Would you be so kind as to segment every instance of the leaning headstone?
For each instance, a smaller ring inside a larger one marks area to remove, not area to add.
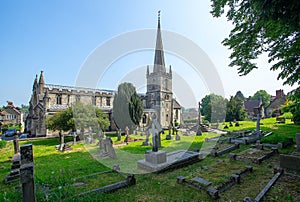
[[[20,180],[22,185],[23,197],[23,202],[34,202],[36,201],[35,196],[34,177],[34,170],[33,155],[32,144],[21,145],[21,159],[20,176]]]
[[[297,133],[296,135],[296,139],[297,151],[300,151],[300,133]]]

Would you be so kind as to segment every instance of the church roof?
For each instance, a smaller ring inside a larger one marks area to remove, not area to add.
[[[47,89],[51,90],[55,88],[60,90],[77,91],[82,91],[89,92],[89,91],[94,93],[98,92],[102,94],[103,93],[109,94],[113,94],[116,92],[112,90],[95,89],[93,88],[80,87],[74,86],[67,86],[51,84],[45,84],[45,88],[49,88]]]

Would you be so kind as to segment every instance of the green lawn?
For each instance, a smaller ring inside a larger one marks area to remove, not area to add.
[[[200,176],[209,180],[213,181],[216,185],[228,178],[232,172],[238,171],[246,165],[251,165],[254,169],[253,175],[247,175],[240,185],[236,185],[225,192],[221,194],[221,198],[216,201],[242,201],[245,196],[255,197],[272,177],[272,168],[278,164],[278,154],[260,165],[253,164],[228,160],[229,154],[225,154],[218,158],[207,157],[198,163],[160,174],[136,174],[137,184],[133,186],[107,194],[92,194],[82,197],[73,197],[78,194],[89,190],[125,179],[122,175],[114,173],[98,174],[88,178],[91,174],[110,170],[113,164],[117,163],[121,166],[121,171],[128,173],[137,172],[136,164],[137,160],[143,159],[145,151],[151,149],[151,146],[141,146],[143,141],[133,142],[115,149],[119,159],[101,159],[98,153],[98,146],[79,143],[72,146],[73,150],[62,153],[56,150],[54,146],[58,144],[58,139],[55,138],[51,139],[43,139],[31,141],[24,141],[20,144],[32,143],[34,151],[35,175],[35,181],[37,196],[37,201],[59,201],[62,199],[66,201],[212,201],[205,192],[195,190],[191,188],[176,183],[176,178],[181,175],[190,178]],[[207,143],[203,141],[207,137],[213,137],[217,134],[204,133],[204,136],[185,136],[181,135],[181,141],[169,140],[165,140],[166,134],[162,135],[162,149],[169,152],[179,149],[190,149],[213,146],[211,142]],[[288,137],[295,137],[295,133],[300,131],[300,126],[295,126],[288,122],[287,124],[276,124],[274,119],[266,119],[262,121],[262,130],[273,131],[275,134],[263,140],[269,142]],[[10,184],[5,184],[1,180],[0,187],[0,201],[21,201],[21,192],[17,182]],[[12,142],[8,142],[4,149],[0,149],[0,178],[4,179],[9,172],[11,164],[10,159],[13,155],[13,147]],[[230,130],[255,129],[255,122],[240,122],[241,127],[231,127]],[[249,148],[249,145],[242,145],[239,149],[233,152],[241,152]],[[78,187],[72,185],[77,182],[83,183],[83,185]],[[277,201],[286,200],[280,194]],[[146,137],[138,135],[131,138],[144,138]],[[294,151],[294,146],[289,148]],[[115,141],[116,137],[111,137]],[[292,194],[289,198],[293,198]]]
[[[266,132],[273,132],[273,135],[270,136],[262,139],[262,142],[275,143],[284,141],[287,138],[293,138],[295,141],[295,134],[300,132],[300,126],[298,125],[294,125],[292,121],[288,119],[287,119],[285,124],[280,123],[276,123],[276,118],[269,118],[261,120],[261,124],[260,126],[261,130],[265,131]],[[229,131],[250,130],[254,130],[256,127],[256,121],[239,121],[240,126],[237,126],[229,127],[229,129],[224,129],[225,131]],[[220,124],[218,128],[223,129],[225,125],[224,124]],[[224,123],[228,126],[229,126],[229,122]]]

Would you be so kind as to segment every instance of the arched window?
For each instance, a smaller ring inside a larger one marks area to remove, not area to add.
[[[62,103],[62,95],[60,94],[58,94],[56,98],[56,103],[57,105],[61,105]]]

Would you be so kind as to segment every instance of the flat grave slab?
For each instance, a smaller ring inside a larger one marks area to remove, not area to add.
[[[144,160],[139,160],[137,163],[138,168],[142,169],[149,172],[158,172],[173,168],[177,166],[181,166],[181,165],[193,163],[201,160],[203,155],[199,154],[201,153],[184,150],[176,150],[178,151],[171,152],[166,154],[166,162],[162,163],[152,163],[143,159]]]
[[[263,150],[255,148],[250,148],[237,154],[233,157],[233,159],[246,162],[252,162],[258,164],[262,163],[261,162],[275,154],[278,151],[275,149],[263,149]]]

